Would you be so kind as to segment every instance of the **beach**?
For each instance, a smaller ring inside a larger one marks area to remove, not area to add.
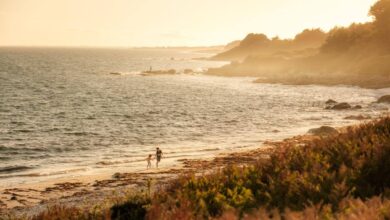
[[[163,168],[155,168],[155,165],[150,169],[137,172],[117,172],[113,171],[104,175],[97,175],[61,178],[38,183],[20,185],[15,188],[0,188],[1,207],[0,211],[2,215],[19,216],[32,216],[43,212],[49,207],[60,206],[84,208],[89,210],[106,205],[110,206],[118,200],[127,196],[149,191],[153,192],[161,190],[163,191],[165,186],[170,184],[173,180],[190,174],[201,175],[216,172],[221,169],[230,165],[239,166],[250,166],[262,160],[267,160],[269,156],[275,149],[290,146],[304,146],[305,144],[322,137],[316,135],[308,134],[302,134],[279,141],[273,141],[269,140],[257,148],[252,150],[243,150],[221,154],[215,158],[205,159],[183,159],[177,164]],[[346,132],[352,126],[344,126],[336,129],[341,133]],[[368,120],[355,123],[354,127]],[[162,159],[162,165],[165,159]]]
[[[30,216],[43,211],[49,206],[59,205],[83,207],[90,209],[93,208],[90,202],[99,206],[107,201],[114,200],[116,196],[120,197],[130,193],[130,194],[148,190],[148,182],[151,181],[153,191],[162,188],[172,180],[184,175],[192,173],[198,175],[213,172],[229,165],[238,165],[246,166],[255,163],[260,159],[266,159],[275,146],[281,146],[292,143],[303,144],[306,140],[311,140],[316,137],[308,135],[294,137],[280,142],[269,142],[255,150],[243,151],[221,155],[215,158],[206,160],[199,159],[193,160],[183,160],[178,164],[173,166],[160,169],[155,168],[133,173],[116,173],[114,172],[110,175],[98,175],[70,178],[62,178],[38,183],[21,185],[16,188],[0,188],[1,208],[2,215],[9,214],[19,216],[25,215]]]

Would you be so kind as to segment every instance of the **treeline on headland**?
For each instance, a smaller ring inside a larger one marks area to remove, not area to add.
[[[318,29],[306,30],[291,40],[269,39],[263,34],[249,34],[237,47],[217,55],[212,59],[233,61],[232,63],[220,68],[209,69],[208,74],[231,76],[252,76],[259,77],[259,82],[294,84],[349,84],[375,88],[388,87],[390,83],[390,0],[380,0],[369,9],[369,15],[373,17],[373,21],[365,23],[353,24],[348,27],[337,27],[325,33]]]
[[[351,127],[345,132],[339,134],[307,141],[304,145],[293,142],[275,148],[268,158],[259,159],[257,163],[243,167],[234,165],[200,176],[190,175],[174,180],[165,188],[159,189],[152,194],[150,192],[126,198],[109,208],[105,209],[81,210],[75,207],[70,208],[58,207],[50,208],[33,219],[66,219],[151,219],[155,220],[164,219],[222,219],[226,220],[241,219],[390,219],[390,118],[386,117],[357,127]]]

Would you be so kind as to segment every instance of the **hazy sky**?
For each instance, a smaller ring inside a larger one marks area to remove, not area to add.
[[[305,28],[319,27],[328,30],[335,25],[344,26],[354,22],[363,22],[370,19],[367,12],[375,0],[0,0],[0,45],[47,46],[148,46],[215,45],[224,44],[230,41],[243,38],[249,32],[264,33],[271,37],[278,35],[283,38],[293,36]]]

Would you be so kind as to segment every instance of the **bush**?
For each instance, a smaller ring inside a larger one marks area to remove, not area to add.
[[[117,204],[111,207],[111,219],[116,220],[125,220],[129,219],[136,220],[143,220],[145,217],[147,211],[147,207],[150,203],[150,199],[148,197],[142,196],[138,196],[133,198],[132,198],[125,202],[120,204]]]

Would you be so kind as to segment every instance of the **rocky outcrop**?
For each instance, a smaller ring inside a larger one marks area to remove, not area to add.
[[[363,120],[370,119],[372,118],[368,115],[350,115],[352,116],[348,116],[343,119],[352,120]]]
[[[332,99],[330,99],[325,102],[326,106],[325,109],[338,110],[355,109],[353,110],[362,109],[362,106],[360,105],[356,105],[352,107],[350,104],[345,102],[339,103],[336,101]]]
[[[390,95],[385,95],[381,97],[380,97],[377,102],[380,103],[390,103]]]
[[[168,70],[162,70],[146,71],[142,72],[141,76],[149,76],[166,75],[173,75],[178,74],[176,70],[174,69],[170,69]]]
[[[345,102],[341,103],[339,103],[329,107],[328,109],[337,110],[342,110],[351,109],[352,107],[351,105]]]
[[[325,136],[334,135],[339,133],[338,130],[332,127],[328,126],[320,126],[322,127],[310,129],[308,132],[310,134],[320,136]]]

